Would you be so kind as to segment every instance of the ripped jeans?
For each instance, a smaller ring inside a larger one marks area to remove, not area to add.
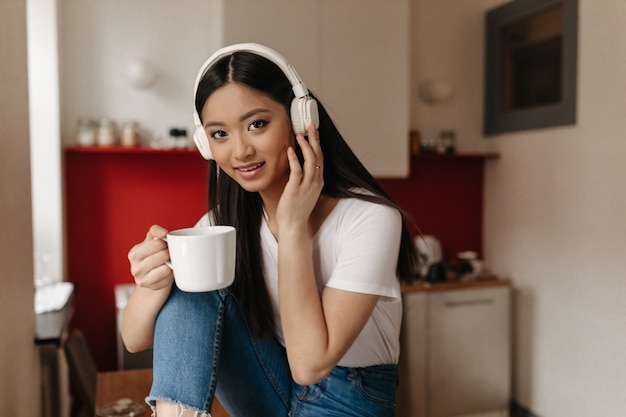
[[[261,340],[252,338],[236,299],[227,289],[202,293],[181,292],[174,284],[170,296],[159,314],[155,329],[153,386],[146,400],[153,408],[157,400],[169,401],[208,415],[215,395],[232,417],[288,417],[351,416],[392,417],[394,413],[398,375],[397,365],[382,365],[360,368],[337,367],[317,384],[306,386],[297,385],[292,379],[284,347],[273,337]]]

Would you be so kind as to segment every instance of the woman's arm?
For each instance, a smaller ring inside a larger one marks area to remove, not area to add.
[[[328,214],[320,197],[323,186],[323,158],[316,129],[308,129],[308,142],[301,136],[296,137],[305,157],[302,167],[292,149],[288,151],[291,173],[277,209],[278,237],[278,260],[280,315],[288,359],[294,380],[303,385],[314,383],[326,376],[332,370],[354,342],[374,310],[379,296],[335,289],[326,287],[320,297],[315,279],[310,236]],[[360,255],[367,261],[367,254]]]
[[[129,352],[137,352],[148,348],[153,345],[154,327],[158,313],[169,295],[173,281],[173,275],[171,269],[164,263],[170,258],[166,243],[162,239],[167,235],[167,230],[159,226],[154,225],[149,230],[144,241],[134,246],[130,251],[128,255],[131,267],[131,272],[137,284],[124,310],[122,326],[122,339]]]
[[[380,296],[345,291],[327,287],[320,298],[313,273],[313,264],[308,234],[298,233],[296,229],[280,233],[279,250],[279,289],[281,322],[289,362],[293,377],[296,382],[303,385],[315,383],[329,374],[353,343],[367,322]]]
[[[302,234],[281,233],[279,244],[279,281],[281,321],[291,368],[295,378],[308,383],[317,381],[333,369],[351,347],[365,326],[381,296],[395,298],[401,296],[396,274],[396,268],[402,230],[402,220],[399,212],[392,208],[368,203],[344,203],[354,208],[342,208],[341,216],[346,217],[333,240],[332,249],[337,256],[333,263],[328,282],[320,297],[316,278],[313,271],[323,271],[315,262],[326,262],[314,259],[319,253],[312,254],[308,237],[301,240]],[[327,238],[318,243],[323,246],[332,244]]]

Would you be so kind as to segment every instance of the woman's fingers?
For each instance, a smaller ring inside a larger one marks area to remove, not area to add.
[[[323,154],[321,148],[320,140],[318,131],[313,124],[309,126],[308,135],[309,140],[308,142],[315,158],[316,163],[316,167],[318,166],[323,167]]]
[[[165,263],[169,258],[169,253],[166,242],[163,240],[168,231],[160,226],[154,225],[149,230],[144,241],[132,247],[128,254],[128,258],[130,262],[131,272],[137,285],[154,289],[158,289],[170,284],[173,279],[173,275],[170,269]]]
[[[323,154],[322,154],[318,132],[314,125],[311,125],[308,130],[308,140],[302,135],[297,135],[296,139],[302,151],[304,162],[303,167],[305,176],[309,174],[314,177],[322,173],[323,167]]]
[[[152,225],[148,231],[146,237],[146,241],[154,239],[163,239],[167,236],[168,230],[159,225]]]

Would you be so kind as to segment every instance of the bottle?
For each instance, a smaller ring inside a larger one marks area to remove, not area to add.
[[[116,143],[116,139],[114,123],[110,119],[106,118],[100,119],[97,137],[97,144],[104,147],[109,146],[114,146]]]
[[[183,149],[188,147],[187,130],[183,128],[171,128],[169,131],[169,141],[170,145],[169,148],[178,149]]]
[[[444,143],[445,152],[449,154],[455,153],[456,149],[456,134],[454,130],[448,130],[443,145]]]
[[[441,154],[447,153],[448,154],[454,153],[456,149],[456,134],[454,130],[444,130],[440,131],[437,143],[437,152]]]

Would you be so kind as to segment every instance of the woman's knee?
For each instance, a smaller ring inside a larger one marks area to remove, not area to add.
[[[167,401],[157,400],[153,415],[155,417],[209,417],[212,415],[206,412],[186,407],[182,405]]]

